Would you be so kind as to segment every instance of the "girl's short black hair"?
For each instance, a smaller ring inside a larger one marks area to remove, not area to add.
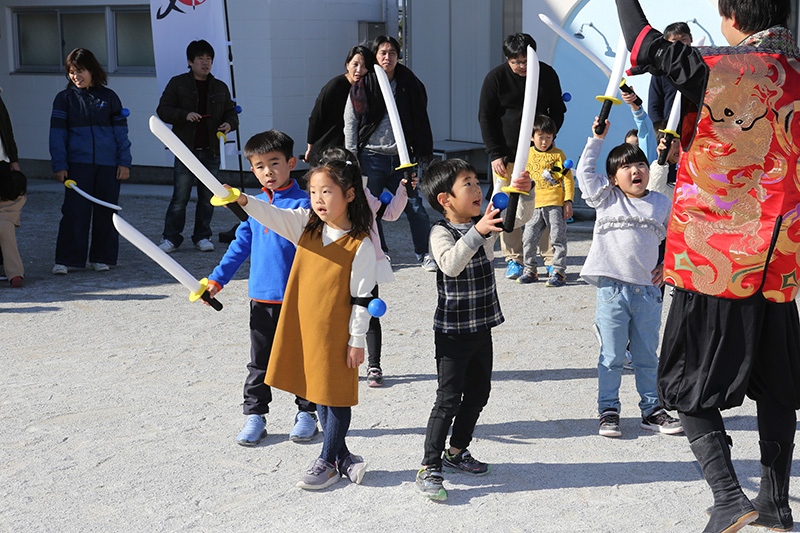
[[[441,214],[445,214],[444,208],[438,201],[438,195],[443,192],[451,194],[457,177],[463,172],[469,172],[476,174],[475,167],[468,162],[457,158],[432,162],[426,171],[424,179],[421,184],[422,189],[430,206],[435,210]]]
[[[790,0],[719,0],[718,5],[719,12],[722,17],[735,19],[738,25],[739,30],[746,34],[750,34],[765,30],[773,26],[787,24],[791,10]]]
[[[365,192],[359,164],[357,158],[349,151],[340,147],[329,147],[322,152],[319,162],[310,168],[305,177],[306,182],[309,182],[312,175],[319,172],[324,172],[346,193],[351,187],[354,191],[355,197],[348,205],[347,209],[349,221],[353,224],[349,234],[355,237],[369,236],[373,220],[373,215],[368,203]],[[314,236],[321,236],[324,223],[312,209],[308,223],[304,231]]]
[[[606,161],[606,171],[609,178],[615,176],[618,169],[624,165],[634,163],[638,163],[642,162],[649,165],[647,157],[639,147],[629,143],[624,143],[611,150]]]
[[[92,85],[99,86],[105,86],[107,83],[107,74],[94,55],[90,50],[82,48],[76,48],[70,52],[65,61],[65,69],[68,81],[70,68],[89,71],[92,77]],[[72,83],[70,79],[69,83]]]

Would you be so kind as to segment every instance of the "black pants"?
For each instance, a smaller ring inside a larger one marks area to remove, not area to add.
[[[374,316],[370,318],[369,327],[366,337],[368,356],[368,368],[372,367],[381,368],[382,336],[382,330],[379,318]],[[372,292],[373,298],[379,298],[378,285],[376,285]]]
[[[274,338],[280,314],[281,304],[269,304],[251,300],[250,325],[251,351],[250,361],[247,366],[248,373],[243,390],[243,411],[244,415],[257,414],[263,415],[269,412],[269,404],[272,400],[271,388],[265,384],[265,377]],[[297,396],[295,401],[300,411],[315,412],[316,408],[315,404]]]
[[[436,400],[428,421],[425,440],[423,465],[441,466],[441,459],[445,446],[445,442],[452,422],[453,428],[449,446],[460,449],[467,448],[472,439],[474,429],[483,407],[487,404],[491,387],[491,378],[493,359],[493,350],[491,329],[476,333],[451,335],[435,332],[435,340],[438,383]]]

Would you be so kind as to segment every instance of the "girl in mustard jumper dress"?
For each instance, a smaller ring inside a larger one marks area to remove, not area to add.
[[[376,283],[376,256],[369,234],[373,218],[363,188],[359,167],[351,161],[328,157],[323,158],[308,172],[308,187],[312,208],[280,209],[251,196],[242,195],[236,200],[250,216],[297,245],[297,251],[289,278],[265,381],[269,385],[300,396],[316,403],[324,435],[323,450],[297,485],[308,490],[323,489],[339,481],[342,475],[359,484],[367,468],[363,458],[349,452],[345,440],[351,417],[351,406],[358,404],[358,367],[364,360],[365,338],[371,318],[365,306],[352,304],[357,297],[362,302],[370,296]]]

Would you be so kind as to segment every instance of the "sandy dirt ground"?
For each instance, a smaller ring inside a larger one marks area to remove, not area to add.
[[[249,356],[247,264],[218,297],[226,306],[221,313],[187,299],[188,291],[127,242],[122,242],[118,266],[105,273],[78,271],[59,277],[51,275],[63,191],[57,182],[33,181],[18,236],[27,271],[24,289],[12,289],[0,281],[0,386],[0,531],[25,532],[120,531],[394,531],[681,532],[702,530],[711,498],[684,436],[665,436],[640,429],[633,372],[625,372],[622,387],[622,438],[612,439],[597,436],[596,387],[598,345],[593,333],[594,290],[577,278],[590,243],[590,234],[576,226],[570,228],[568,286],[547,289],[542,282],[525,287],[504,279],[502,260],[496,260],[499,292],[506,323],[494,330],[495,355],[492,396],[478,424],[470,451],[493,466],[489,476],[446,475],[447,502],[430,502],[415,491],[414,478],[421,459],[424,431],[436,391],[432,320],[436,296],[435,277],[414,264],[406,218],[386,226],[397,281],[380,289],[389,309],[383,320],[385,388],[369,390],[362,376],[359,405],[355,407],[347,445],[369,463],[362,486],[343,481],[317,494],[298,489],[294,485],[321,448],[321,437],[302,445],[288,440],[295,410],[292,395],[277,390],[268,417],[268,438],[257,448],[240,447],[233,441],[242,424],[241,391]],[[760,475],[754,403],[724,413],[734,443],[733,459],[746,494],[755,496]],[[158,243],[170,192],[166,186],[123,185],[122,216]],[[202,253],[184,244],[173,257],[198,279],[209,274],[224,252]],[[236,222],[232,214],[219,209],[214,216],[214,233],[230,229]],[[798,512],[796,477],[790,503]]]

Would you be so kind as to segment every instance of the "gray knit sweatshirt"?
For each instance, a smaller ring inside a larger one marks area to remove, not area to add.
[[[592,285],[597,285],[600,276],[635,285],[652,285],[652,271],[657,265],[659,253],[659,244],[665,239],[667,222],[671,205],[670,200],[662,194],[652,191],[640,198],[629,198],[616,186],[612,186],[607,176],[596,173],[596,161],[603,144],[603,139],[589,138],[580,159],[577,171],[578,185],[587,204],[596,209],[596,218],[591,247],[581,273],[582,278]]]

